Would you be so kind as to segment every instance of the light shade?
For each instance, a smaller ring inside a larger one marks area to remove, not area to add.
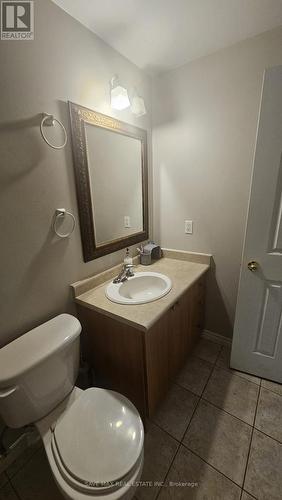
[[[139,117],[146,114],[146,109],[145,105],[144,100],[143,98],[137,95],[133,97],[131,105],[131,109],[132,113]]]
[[[118,85],[112,87],[111,92],[111,106],[113,109],[122,110],[128,108],[130,105],[129,97],[128,96],[127,89],[123,87],[119,84],[116,84]]]

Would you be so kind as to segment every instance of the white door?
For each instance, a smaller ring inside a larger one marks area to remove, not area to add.
[[[282,66],[278,66],[265,71],[258,130],[248,217],[239,287],[230,367],[282,383]]]

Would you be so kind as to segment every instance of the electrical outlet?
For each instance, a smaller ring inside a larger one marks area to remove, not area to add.
[[[125,228],[129,228],[131,227],[130,216],[124,216],[124,226]]]
[[[184,226],[185,234],[192,234],[193,232],[193,221],[191,220],[185,220],[184,222]]]

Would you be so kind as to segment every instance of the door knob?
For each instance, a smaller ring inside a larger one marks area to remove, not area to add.
[[[253,272],[255,272],[259,267],[259,266],[258,262],[254,261],[249,261],[247,265],[249,270]]]

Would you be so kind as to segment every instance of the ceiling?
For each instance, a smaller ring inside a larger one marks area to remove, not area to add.
[[[278,26],[282,25],[282,0],[78,0],[52,0],[58,5],[123,55],[142,69],[153,75],[182,65],[190,61],[209,54],[220,49]]]

